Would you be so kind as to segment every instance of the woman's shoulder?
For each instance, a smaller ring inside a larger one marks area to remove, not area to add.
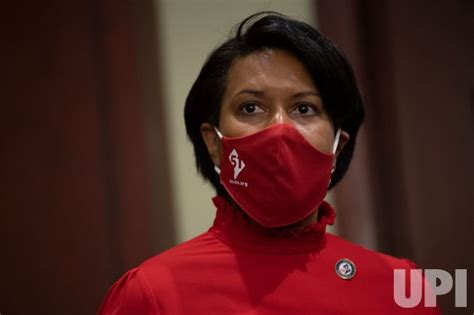
[[[159,314],[159,307],[156,296],[167,299],[172,299],[173,297],[169,289],[175,281],[176,274],[183,270],[195,269],[195,265],[204,264],[212,258],[212,252],[222,252],[224,245],[207,232],[206,232],[149,258],[136,267],[129,270],[121,276],[112,286],[108,291],[99,312],[100,315],[117,314]]]
[[[417,269],[418,267],[416,263],[409,259],[404,257],[397,257],[372,249],[370,249],[362,245],[352,242],[341,237],[327,232],[328,245],[327,246],[328,251],[335,255],[345,255],[350,256],[367,265],[374,266],[380,269],[380,268],[392,270],[397,269]]]
[[[139,267],[131,269],[121,276],[109,289],[98,312],[99,315],[105,315],[114,314],[118,315],[123,314],[133,314],[158,315],[159,311],[157,303],[148,287],[147,278],[143,276]]]
[[[139,267],[145,270],[156,267],[156,265],[170,265],[168,264],[176,265],[182,263],[186,263],[190,261],[199,261],[200,258],[205,258],[228,252],[231,252],[228,246],[217,239],[212,233],[205,232],[198,235],[193,238],[178,244],[144,261]]]

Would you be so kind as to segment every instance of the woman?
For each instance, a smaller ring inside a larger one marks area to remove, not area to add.
[[[365,113],[352,71],[347,62],[330,42],[308,24],[292,20],[277,13],[259,13],[244,20],[237,29],[235,36],[213,51],[202,69],[187,98],[185,109],[186,128],[194,147],[198,171],[216,188],[217,196],[213,198],[217,213],[214,223],[208,231],[152,258],[123,275],[110,290],[99,314],[439,314],[438,309],[425,307],[405,308],[394,302],[393,269],[414,269],[414,263],[369,250],[325,232],[326,225],[334,223],[334,209],[323,199],[327,192],[342,179],[350,163],[358,130]]]

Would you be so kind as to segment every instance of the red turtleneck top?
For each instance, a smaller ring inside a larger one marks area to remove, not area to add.
[[[331,206],[324,201],[320,207],[317,221],[297,232],[286,230],[268,230],[254,223],[233,208],[222,197],[215,197],[213,201],[217,208],[217,214],[213,225],[207,232],[151,258],[123,275],[110,289],[99,312],[103,315],[148,315],[253,314],[267,315],[342,314],[360,315],[381,314],[440,314],[437,308],[423,307],[423,301],[416,308],[402,308],[395,303],[393,296],[393,269],[411,269],[416,266],[408,260],[399,259],[366,249],[326,232],[326,225],[334,223],[335,213]],[[336,262],[343,258],[348,259],[354,263],[356,271],[352,279],[344,279],[335,272]]]

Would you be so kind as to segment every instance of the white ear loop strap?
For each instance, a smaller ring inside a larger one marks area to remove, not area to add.
[[[333,143],[333,148],[332,153],[335,154],[337,149],[340,137],[340,135],[341,129],[338,129],[336,133],[334,144]],[[335,164],[334,164],[331,170],[331,175],[335,170]],[[328,187],[331,181],[331,180],[330,178],[329,182]]]
[[[213,127],[217,134],[220,139],[222,139],[223,135],[221,133],[217,128],[218,127],[213,126]]]
[[[217,128],[218,127],[213,126],[213,127],[217,134],[220,139],[222,139],[223,135],[221,133]],[[218,165],[214,165],[214,169],[216,173],[220,175],[221,171],[220,167]]]
[[[333,143],[333,148],[332,153],[335,154],[337,149],[340,137],[341,129],[338,129],[336,133],[335,140],[334,145]]]

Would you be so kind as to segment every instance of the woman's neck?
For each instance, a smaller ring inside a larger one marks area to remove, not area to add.
[[[247,214],[239,205],[232,200],[232,198],[228,198],[230,199],[230,203],[233,209],[240,212],[249,220],[253,222],[258,225],[260,225],[264,228],[271,229],[275,231],[281,231],[285,230],[292,231],[296,231],[304,229],[306,227],[317,220],[318,216],[318,209],[317,209],[308,216],[301,220],[297,222],[292,224],[274,228],[270,228],[263,226],[249,216]]]

